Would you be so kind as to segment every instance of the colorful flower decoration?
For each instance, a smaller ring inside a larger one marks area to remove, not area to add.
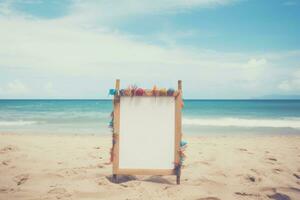
[[[129,86],[126,90],[125,88],[125,96],[131,96],[131,88]]]
[[[114,89],[110,89],[109,91],[109,95],[115,95],[116,94],[116,90]]]
[[[167,90],[167,96],[173,96],[175,91],[175,90],[171,88]]]
[[[156,86],[157,85],[154,85],[152,91],[152,95],[154,96],[158,96],[159,95],[159,91]]]
[[[152,89],[147,89],[139,88],[135,85],[132,85],[128,87],[129,88],[118,90],[114,89],[110,89],[109,91],[109,95],[132,96],[172,96],[176,97],[179,95],[179,91],[177,91],[171,88],[168,89],[164,88],[159,89],[154,85]]]
[[[144,94],[144,89],[140,88],[139,88],[135,91],[135,95],[138,96],[143,96]]]
[[[125,96],[125,89],[121,89],[119,92],[120,96]]]
[[[131,87],[130,85],[131,91],[131,95],[129,96],[134,96],[136,91],[138,88],[136,85],[132,85]]]
[[[145,96],[153,96],[153,94],[152,90],[145,90],[144,92]]]
[[[163,88],[162,87],[159,91],[159,96],[167,96],[167,89]]]
[[[185,160],[186,156],[184,153],[187,147],[187,142],[185,141],[181,141],[180,144],[180,148],[179,152],[180,156],[180,163],[178,164],[182,165],[184,160]]]

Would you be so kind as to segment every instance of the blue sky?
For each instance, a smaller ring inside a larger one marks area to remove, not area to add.
[[[47,1],[39,0],[0,0],[0,98],[107,98],[107,89],[114,86],[114,78],[120,78],[123,88],[130,84],[137,84],[143,87],[150,87],[154,84],[163,87],[175,87],[177,79],[183,79],[185,98],[250,98],[273,94],[286,95],[300,94],[300,0],[194,0],[190,1],[178,0],[153,1],[139,0],[100,1],[60,0]]]

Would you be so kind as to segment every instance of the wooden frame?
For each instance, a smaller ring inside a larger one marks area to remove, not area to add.
[[[180,79],[178,82],[178,94],[175,98],[175,135],[174,148],[175,146],[174,153],[174,169],[119,169],[119,149],[120,117],[120,96],[118,92],[114,95],[113,104],[114,107],[113,136],[112,160],[113,166],[112,170],[113,174],[113,178],[114,182],[118,182],[117,175],[176,175],[176,180],[177,184],[180,184],[181,167],[180,160],[180,145],[182,134],[181,116],[182,102],[182,83]],[[120,80],[118,79],[116,80],[115,89],[117,92],[120,88]]]

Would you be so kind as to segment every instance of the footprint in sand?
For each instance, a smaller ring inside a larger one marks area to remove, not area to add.
[[[97,168],[103,168],[105,167],[101,164],[97,164]]]
[[[18,149],[18,147],[17,146],[9,145],[5,147],[1,149],[0,148],[0,153],[5,153],[15,151],[19,150]]]
[[[238,150],[242,151],[246,151],[244,152],[249,151],[247,149],[243,148],[239,148]]]
[[[209,165],[210,165],[210,162],[208,161],[199,161],[200,164]]]
[[[278,160],[276,158],[272,157],[266,157],[268,158],[264,158],[266,159],[266,163],[273,165],[275,165]]]
[[[2,187],[0,189],[0,193],[6,193],[13,192],[16,190],[14,188]]]
[[[254,197],[258,197],[261,195],[257,194],[250,193],[240,192],[235,192],[236,195],[245,196],[249,196],[250,198],[250,196]]]
[[[283,170],[279,168],[275,168],[274,167],[273,172],[277,174],[283,171]]]
[[[248,175],[244,178],[247,180],[251,182],[256,182],[257,180],[254,176]]]
[[[244,148],[238,148],[238,150],[252,155],[253,153],[248,151],[248,149]]]
[[[8,163],[12,162],[9,160],[5,160],[1,162],[1,164],[6,166],[10,164]]]
[[[74,169],[62,169],[58,171],[58,173],[62,173],[62,176],[69,176],[78,175],[78,171],[77,173],[78,170]]]
[[[295,173],[292,175],[298,179],[300,179],[300,175],[299,175]]]
[[[106,178],[108,177],[102,177],[98,179],[97,178],[96,183],[99,185],[107,185],[111,184],[111,181]]]
[[[50,190],[49,189],[48,194],[56,196],[57,199],[60,199],[65,197],[69,197],[73,196],[69,193],[67,191],[65,188],[55,188]]]
[[[18,184],[16,185],[20,185],[26,182],[29,178],[29,174],[21,174],[16,176],[15,175],[14,181]]]
[[[276,158],[270,157],[268,158],[267,159],[271,161],[275,161],[276,163],[277,159]]]

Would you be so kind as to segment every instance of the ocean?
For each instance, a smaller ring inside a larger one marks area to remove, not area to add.
[[[182,121],[184,134],[193,135],[220,134],[224,135],[233,134],[300,134],[300,100],[184,100],[183,116]],[[108,126],[112,109],[112,100],[0,100],[0,133],[14,133],[61,134],[80,134],[109,135],[111,132]]]

